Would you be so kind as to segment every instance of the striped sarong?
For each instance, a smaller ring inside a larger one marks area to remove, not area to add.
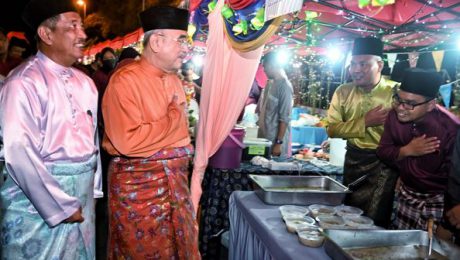
[[[367,179],[356,187],[351,194],[347,194],[345,200],[345,204],[363,209],[365,215],[373,219],[375,224],[382,227],[387,228],[391,222],[391,217],[394,194],[394,189],[398,177],[398,173],[380,161],[377,156],[374,150],[360,149],[347,143],[347,150],[345,158],[344,171],[344,185],[346,186],[366,174],[369,175]]]
[[[190,197],[190,192],[188,186],[188,168],[193,150],[192,146],[163,150],[148,158],[129,158],[117,157],[112,160],[109,167],[109,246],[108,253],[109,259],[201,259],[198,249],[198,227]]]
[[[440,222],[443,216],[444,202],[444,194],[432,194],[420,193],[413,190],[406,186],[401,182],[400,188],[396,192],[396,217],[393,224],[396,229],[414,229],[427,230],[427,225],[428,219],[432,216],[434,220],[434,225],[433,229],[436,230],[436,227]]]

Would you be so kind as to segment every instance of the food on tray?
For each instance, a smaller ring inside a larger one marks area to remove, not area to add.
[[[302,218],[309,213],[309,210],[307,208],[298,206],[290,205],[285,205],[279,207],[280,212],[283,217],[297,218]]]
[[[306,223],[310,225],[314,225],[316,222],[314,219],[308,216],[304,216],[303,219]]]
[[[303,244],[310,247],[317,247],[321,246],[324,240],[324,237],[321,232],[317,231],[301,231],[299,232],[298,233],[299,241]]]
[[[341,205],[335,207],[336,211],[336,214],[340,216],[348,216],[346,215],[358,216],[362,214],[364,212],[360,209],[355,207],[343,205]]]
[[[296,228],[296,232],[298,233],[302,231],[318,231],[323,230],[320,227],[314,224],[315,222],[314,218],[313,220],[312,218],[310,219],[314,221],[313,222],[313,223],[299,224]]]
[[[292,219],[286,218],[285,221],[288,232],[295,233],[296,231],[298,226],[308,224],[308,222],[306,220],[302,219]]]
[[[297,159],[302,160],[302,159],[305,160],[313,159],[315,153],[311,150],[309,148],[306,148],[299,150],[299,153],[293,156]]]
[[[334,215],[335,213],[335,208],[331,206],[322,205],[318,204],[313,204],[308,207],[312,214],[312,216],[316,218],[317,216],[322,215]]]
[[[338,216],[325,215],[321,215],[317,217],[317,219],[321,227],[327,229],[340,229],[344,228],[345,224],[345,223],[342,217]]]
[[[364,228],[373,226],[374,223],[373,220],[367,217],[363,216],[355,216],[349,215],[351,216],[343,216],[343,219],[346,225],[351,227],[360,228]]]
[[[326,153],[321,149],[319,150],[315,153],[314,152],[314,157],[319,158],[317,159],[329,160],[329,153]]]

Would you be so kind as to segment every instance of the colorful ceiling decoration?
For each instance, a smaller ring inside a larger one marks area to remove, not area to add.
[[[287,45],[292,48],[327,48],[331,45],[348,48],[356,37],[372,36],[382,38],[385,43],[385,51],[392,52],[430,51],[441,49],[448,49],[453,47],[456,36],[460,31],[460,2],[456,0],[305,0],[301,11],[287,15],[280,25],[276,35],[272,37],[268,45],[282,46]],[[252,37],[250,31],[251,27],[255,29],[260,28],[261,9],[253,9],[252,13],[241,11],[266,1],[246,0],[226,0],[228,9],[222,14],[226,20],[227,31],[229,31],[231,19],[238,22],[232,24],[231,28],[235,33],[234,37],[243,39]],[[206,23],[202,23],[197,29],[196,38],[204,41],[206,37]],[[199,6],[206,5],[213,1],[203,0]],[[242,14],[242,20],[236,14]],[[252,19],[246,19],[249,15]],[[240,13],[236,8],[240,8]]]

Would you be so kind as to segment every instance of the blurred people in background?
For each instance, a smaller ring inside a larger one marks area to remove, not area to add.
[[[89,64],[86,65],[86,70],[88,74],[87,75],[91,77],[92,77],[94,73],[102,67],[101,53],[99,51],[95,56],[95,57],[94,61]]]
[[[140,54],[135,48],[131,47],[126,47],[128,48],[124,48],[121,52],[118,61],[120,63],[116,64],[118,65],[123,61],[127,60],[129,61],[136,60],[140,59]]]
[[[271,52],[264,55],[262,62],[266,74],[269,80],[263,92],[258,104],[259,119],[258,123],[259,129],[258,137],[265,138],[272,142],[272,147],[271,151],[272,155],[285,159],[291,157],[291,129],[290,125],[293,102],[293,88],[282,65],[276,60],[277,52]]]
[[[132,47],[128,47],[123,49],[119,56],[118,61],[115,68],[111,71],[109,75],[109,80],[113,73],[122,67],[136,60],[140,59],[140,54],[137,50]]]
[[[5,60],[7,56],[8,44],[7,31],[0,27],[0,61],[4,61]]]
[[[0,81],[5,77],[6,77],[7,72],[6,74],[7,69],[5,63],[7,56],[8,44],[7,33],[4,29],[0,27]]]
[[[107,86],[109,79],[109,75],[111,71],[115,68],[117,62],[117,58],[115,52],[112,48],[108,47],[105,47],[100,53],[100,59],[101,65],[98,70],[93,73],[92,78],[98,89],[100,99],[102,99],[105,89]]]
[[[195,99],[198,103],[199,96],[201,92],[201,87],[195,82],[199,77],[195,72],[194,70],[195,66],[191,60],[188,61],[182,64],[180,72],[181,72],[183,87],[186,95],[187,103],[190,104],[190,99]]]
[[[383,131],[383,125],[391,106],[393,90],[397,83],[386,79],[380,74],[385,64],[382,59],[383,51],[383,44],[381,40],[376,38],[356,38],[354,43],[349,71],[353,82],[344,84],[338,87],[333,95],[327,115],[328,126],[326,126],[329,137],[334,138],[342,138],[347,140],[347,148],[344,166],[344,185],[348,186],[351,183],[361,178],[361,182],[353,186],[354,191],[346,196],[345,204],[361,208],[367,216],[373,219],[377,226],[388,227],[391,217],[395,184],[397,179],[397,173],[380,161],[375,153]]]
[[[13,36],[10,40],[5,43],[5,39],[1,44],[0,49],[5,48],[5,44],[7,47],[7,52],[5,56],[3,53],[2,61],[0,61],[0,75],[7,76],[9,72],[19,65],[26,57],[23,56],[28,48],[28,45],[26,41]],[[0,42],[2,37],[0,31]],[[2,50],[0,50],[1,55]]]
[[[252,84],[248,98],[245,105],[256,104],[257,104],[261,95],[263,89],[258,84],[257,80],[254,80],[253,84]]]
[[[95,61],[100,63],[99,69],[95,71],[91,77],[93,80],[98,90],[98,117],[99,119],[98,126],[100,130],[99,134],[100,134],[102,138],[102,135],[104,131],[103,118],[101,108],[102,99],[106,88],[109,82],[109,76],[113,69],[115,68],[117,60],[115,52],[112,48],[107,47],[100,51],[99,58],[101,59]]]
[[[14,60],[19,60],[21,61],[27,57],[24,56],[28,47],[28,43],[24,40],[20,39],[16,37],[12,37],[9,42],[8,47],[8,58]]]

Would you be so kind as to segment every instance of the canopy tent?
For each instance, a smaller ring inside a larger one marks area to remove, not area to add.
[[[389,4],[382,6],[372,6],[360,7],[359,3],[364,0],[304,0],[302,9],[298,12],[287,15],[274,36],[266,44],[267,48],[273,48],[281,46],[298,50],[296,54],[304,56],[314,52],[321,54],[332,46],[348,50],[355,37],[371,36],[380,37],[385,41],[385,52],[391,52],[395,53],[433,51],[442,49],[447,50],[456,48],[456,34],[460,32],[460,2],[456,0],[434,0],[430,1],[418,0],[394,0],[394,4]],[[89,47],[86,52],[86,56],[94,55],[105,47],[119,48],[128,46],[140,40],[143,33],[141,28],[122,37],[118,37]],[[207,36],[207,24],[201,24],[195,38],[195,45],[203,46]],[[206,4],[213,1],[191,1],[190,8],[196,8],[202,3]]]
[[[272,44],[294,44],[300,46],[313,46],[326,47],[332,44],[350,44],[355,37],[370,36],[382,37],[385,43],[385,52],[398,52],[423,51],[452,48],[455,42],[454,35],[460,31],[460,2],[456,0],[434,0],[430,1],[418,0],[395,0],[393,4],[375,7],[371,6],[359,8],[359,0],[331,1],[321,1],[305,0],[301,11],[289,15],[282,25],[277,36],[273,38]]]
[[[460,2],[456,0],[434,0],[428,1],[418,0],[305,0],[300,11],[287,15],[280,27],[277,34],[267,44],[268,48],[282,45],[286,45],[290,48],[296,48],[301,56],[307,54],[312,50],[320,53],[332,45],[348,48],[356,37],[371,36],[382,38],[385,42],[385,52],[394,52],[431,51],[441,49],[450,49],[455,48],[455,34],[460,31]],[[205,8],[213,1],[205,0],[196,0],[191,2],[190,8],[198,8],[196,13],[206,13],[208,10],[200,10],[200,5]],[[199,30],[197,39],[205,41],[207,30],[205,22],[197,26]],[[372,6],[372,3],[388,3],[382,6]],[[368,2],[369,6],[359,7],[363,2]],[[203,19],[199,17],[198,22],[202,23]],[[227,0],[227,5],[233,1]]]

